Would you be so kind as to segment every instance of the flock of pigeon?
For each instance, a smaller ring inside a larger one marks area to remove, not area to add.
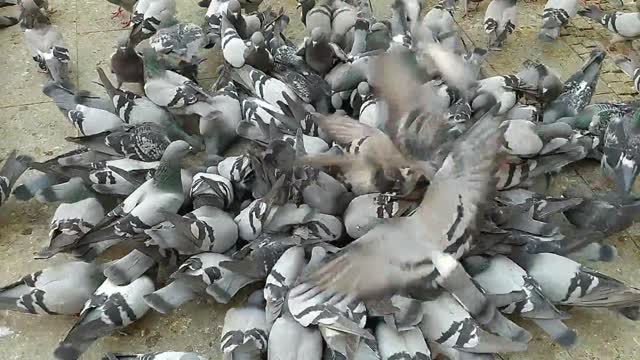
[[[20,0],[20,25],[39,71],[49,74],[43,89],[80,136],[65,138],[80,147],[40,163],[12,152],[0,171],[0,204],[6,201],[23,172],[30,168],[40,173],[12,191],[17,200],[59,204],[51,222],[49,244],[36,255],[42,260],[64,252],[75,260],[43,269],[0,288],[0,309],[51,315],[80,315],[53,353],[56,359],[78,359],[98,339],[125,328],[151,311],[165,314],[198,297],[226,304],[244,287],[256,288],[244,306],[227,311],[219,345],[226,359],[430,359],[440,355],[454,360],[491,359],[498,353],[526,351],[531,335],[504,315],[532,320],[553,341],[568,349],[577,343],[577,334],[563,323],[571,307],[604,307],[631,320],[640,319],[640,290],[583,265],[579,261],[614,261],[617,250],[604,239],[630,226],[640,215],[640,201],[630,192],[640,169],[640,110],[636,104],[590,103],[606,51],[596,49],[565,83],[549,66],[527,59],[518,73],[485,77],[480,67],[488,52],[501,48],[516,25],[516,0],[491,0],[484,20],[488,49],[467,48],[453,19],[454,3],[442,2],[427,10],[419,0],[395,0],[389,19],[376,19],[367,0],[301,0],[299,5],[308,37],[297,47],[285,34],[290,18],[281,11],[243,12],[241,6],[256,7],[257,3],[232,0],[199,1],[207,10],[203,25],[177,22],[175,0],[108,0],[130,13],[130,35],[121,41],[109,62],[118,84],[112,84],[102,68],[96,69],[105,94],[91,94],[75,87],[69,76],[70,54],[58,29],[49,21],[47,0]],[[613,32],[612,41],[631,40],[640,34],[640,13],[606,14],[594,7],[577,11],[577,0],[548,0],[539,37],[551,41],[577,12],[598,22]],[[601,161],[603,174],[611,179],[617,191],[581,196],[571,189],[557,198],[528,190],[568,164],[585,159]],[[224,60],[212,89],[203,88],[196,82],[201,55],[220,49]],[[136,355],[106,354],[105,359],[204,359],[206,355],[171,351]],[[634,56],[617,59],[639,86],[640,76]],[[111,248],[127,249],[127,255],[109,262],[101,255]],[[241,156],[225,156],[226,149],[241,140],[247,143]],[[141,83],[143,94],[120,89],[123,83]],[[203,150],[207,154],[185,166],[182,160]]]

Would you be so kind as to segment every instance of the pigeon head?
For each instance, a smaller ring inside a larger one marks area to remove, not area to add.
[[[375,22],[371,27],[370,31],[373,32],[384,31],[388,31],[388,27],[382,22]]]
[[[240,15],[241,9],[240,3],[236,0],[230,0],[227,8],[228,14],[232,14],[234,18],[236,18]]]
[[[264,37],[262,33],[258,31],[259,32],[255,32],[251,37],[251,42],[256,48],[260,47],[264,47],[264,43],[265,41]]]
[[[181,140],[177,140],[172,142],[166,149],[162,157],[162,161],[178,161],[184,158],[189,155],[193,151],[193,147],[185,141]]]
[[[326,36],[324,32],[320,27],[317,27],[312,30],[311,35],[311,40],[313,45],[315,45],[319,43],[320,42],[326,42]]]
[[[369,95],[370,93],[370,87],[368,83],[364,81],[360,83],[357,88],[358,94],[363,97],[365,97]]]

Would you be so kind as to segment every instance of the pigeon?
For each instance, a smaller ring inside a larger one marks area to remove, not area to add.
[[[611,103],[593,103],[588,105],[574,117],[567,117],[559,119],[559,121],[567,123],[575,129],[582,130],[587,130],[592,134],[597,135],[603,144],[604,141],[604,136],[607,128],[612,119],[629,115],[633,112],[634,106],[622,103],[617,104]]]
[[[326,36],[330,36],[332,29],[332,13],[333,15],[332,2],[329,0],[298,0],[297,8],[301,8],[301,14],[302,22],[305,26],[306,32],[310,35],[313,30],[317,28]]]
[[[37,254],[39,258],[52,256],[58,251],[67,245],[72,244],[96,226],[104,217],[105,211],[103,206],[96,197],[95,193],[88,189],[81,178],[72,178],[68,182],[52,186],[44,189],[36,195],[37,199],[43,198],[48,202],[60,199],[62,202],[56,210],[50,223],[49,241],[49,245]],[[85,254],[84,259],[89,259],[90,255]]]
[[[506,294],[520,292],[524,294],[524,299],[514,303],[504,304],[499,308],[503,313],[516,314],[532,320],[551,336],[554,341],[567,348],[575,345],[577,338],[575,332],[568,328],[560,321],[568,316],[555,308],[545,296],[539,286],[526,272],[510,259],[500,254],[489,258],[471,257],[465,259],[466,268],[473,273],[473,280],[485,291],[490,294]]]
[[[0,287],[0,309],[16,311],[34,314],[65,315],[75,315],[80,313],[85,302],[91,298],[94,292],[104,281],[101,268],[98,264],[75,261],[52,266],[25,276],[13,283]]]
[[[156,352],[141,354],[119,354],[109,353],[104,356],[102,360],[170,360],[206,360],[206,358],[196,353],[192,352],[184,352],[166,351],[164,352]]]
[[[236,308],[232,308],[228,310],[225,316],[221,337],[221,349],[224,354],[222,358],[231,360],[236,358],[253,359],[257,360],[262,358],[262,354],[266,353],[269,335],[269,327],[266,322],[261,293],[257,291],[250,296],[245,306]]]
[[[287,96],[294,101],[299,101],[299,99],[287,84],[275,78],[271,77],[260,71],[248,65],[244,65],[243,67],[231,70],[232,79],[243,86],[256,96],[272,105],[280,108],[287,107]]]
[[[70,56],[69,51],[59,30],[56,26],[52,25],[49,19],[39,11],[27,11],[21,15],[27,19],[33,19],[24,32],[25,40],[32,54],[34,60],[40,69],[48,73],[53,81],[70,89],[72,85],[69,75],[69,68]]]
[[[489,4],[486,11],[484,21],[484,31],[488,34],[489,38],[488,48],[493,50],[500,49],[507,36],[514,31],[516,26],[517,6],[517,0],[492,0]]]
[[[383,50],[387,50],[389,47],[392,40],[391,38],[390,29],[383,22],[377,22],[372,24],[366,39],[366,51]]]
[[[488,113],[470,129],[465,140],[458,142],[434,178],[425,194],[421,205],[411,216],[398,218],[376,226],[362,237],[344,248],[337,258],[331,261],[308,278],[322,288],[365,296],[391,289],[406,287],[416,281],[434,273],[435,268],[430,259],[433,254],[444,252],[460,257],[469,245],[468,241],[469,229],[473,224],[478,205],[489,190],[489,184],[498,144],[497,120],[492,113]],[[403,232],[403,245],[395,243],[392,249],[385,245],[385,239],[398,231]],[[444,223],[431,209],[437,206],[439,214],[446,214],[444,206],[452,207],[449,212],[459,214]],[[411,257],[405,248],[409,242],[411,247],[420,246],[426,247],[424,251],[414,252],[417,256]],[[424,239],[425,234],[442,234],[433,239]],[[383,274],[372,270],[384,268],[384,276],[375,274]],[[406,228],[412,228],[417,230],[406,233]],[[415,238],[406,236],[414,233]],[[460,185],[454,187],[452,181]],[[421,228],[425,231],[416,231]]]
[[[145,80],[144,90],[147,97],[158,106],[166,107],[171,111],[181,114],[196,114],[207,119],[216,114],[214,107],[210,102],[210,96],[201,88],[191,80],[175,72],[166,69],[161,62],[157,53],[151,48],[144,48],[143,53]]]
[[[592,5],[588,7],[578,10],[578,14],[584,17],[586,17],[600,24],[612,33],[609,42],[609,47],[618,42],[629,41],[640,38],[640,12],[626,13],[619,12],[611,13],[606,13],[596,6]]]
[[[159,29],[149,40],[149,44],[155,49],[157,53],[164,54],[168,54],[181,60],[188,63],[196,63],[199,61],[197,55],[198,51],[203,47],[205,35],[201,27],[192,23],[178,23],[172,26]]]
[[[251,46],[247,47],[244,54],[245,63],[252,66],[257,69],[266,73],[268,73],[274,69],[274,60],[266,45],[264,35],[260,32],[255,32],[251,37]]]
[[[412,202],[404,200],[400,197],[393,193],[372,193],[358,196],[351,201],[344,213],[344,220],[347,233],[354,239],[360,238],[376,226],[383,223],[389,219],[394,217],[401,216],[410,209]]]
[[[434,300],[423,302],[422,307],[425,315],[419,327],[425,337],[429,342],[433,342],[445,347],[457,349],[465,352],[478,353],[517,352],[521,352],[527,350],[527,344],[519,339],[511,339],[492,334],[482,329],[460,303],[450,293],[444,292]]]
[[[101,68],[96,68],[102,83],[108,95],[112,99],[116,114],[126,123],[134,125],[145,123],[155,123],[165,128],[168,134],[171,139],[181,139],[186,141],[195,148],[201,147],[200,141],[192,136],[187,134],[175,121],[171,113],[164,108],[153,103],[149,98],[130,92],[117,89],[110,81],[104,72]]]
[[[0,28],[5,28],[10,27],[18,23],[19,21],[17,18],[9,16],[3,16],[0,16]]]
[[[31,158],[27,156],[17,156],[14,149],[5,160],[3,165],[0,169],[0,207],[7,201],[11,193],[12,188],[20,177],[27,169],[31,160]]]
[[[238,237],[237,226],[229,214],[217,208],[210,206],[201,206],[184,216],[175,215],[167,216],[168,220],[144,232],[151,238],[146,241],[148,245],[158,246],[162,249],[169,249],[177,251],[180,255],[193,255],[203,251],[220,253],[224,253],[234,246]]]
[[[144,123],[136,126],[125,126],[116,130],[109,130],[88,136],[72,137],[67,137],[66,140],[85,147],[93,151],[99,152],[113,156],[117,158],[128,158],[148,162],[159,161],[171,141],[164,128],[154,123]]]
[[[561,93],[558,97],[546,107],[543,116],[543,123],[549,123],[554,122],[563,117],[575,116],[591,102],[599,76],[601,66],[606,54],[603,50],[595,49],[591,53],[589,59],[586,60],[581,69],[574,73],[565,83]]]
[[[204,117],[200,119],[199,130],[204,139],[205,147],[209,161],[217,160],[221,160],[220,154],[230,146],[236,138],[237,134],[236,130],[242,119],[242,111],[238,97],[238,93],[234,84],[230,83],[229,85],[213,94],[211,100],[216,109],[212,117]]]
[[[559,255],[548,253],[538,254],[521,254],[512,259],[525,270],[540,286],[544,295],[551,301],[556,304],[583,307],[601,307],[610,308],[619,312],[628,318],[627,311],[638,307],[640,299],[640,289],[630,287],[615,279],[586,267],[575,261]]]
[[[196,209],[203,206],[212,206],[226,211],[233,203],[235,196],[233,186],[230,180],[224,176],[207,171],[206,173],[198,173],[194,175],[193,182],[190,191],[190,196],[193,200],[193,204]]]
[[[133,25],[131,32],[129,36],[130,40],[130,45],[133,49],[142,41],[149,38],[161,28],[168,27],[176,24],[175,16],[176,12],[176,0],[139,0],[135,6],[131,20]]]
[[[266,283],[264,289],[264,296],[266,303],[265,309],[266,313],[266,321],[268,325],[272,325],[280,315],[283,307],[286,301],[286,296],[290,288],[294,285],[303,269],[304,264],[304,248],[295,246],[286,250],[274,265],[266,279]]]
[[[578,9],[578,0],[548,0],[544,8],[542,16],[542,23],[538,38],[544,41],[553,41],[559,37],[562,27],[566,26],[571,18],[576,16]]]
[[[637,54],[633,53],[628,56],[620,56],[614,59],[615,64],[623,70],[632,80],[634,89],[638,92],[640,92],[640,64],[637,57]]]
[[[219,174],[229,180],[230,180],[234,188],[235,193],[239,197],[250,188],[254,173],[250,157],[246,155],[240,155],[238,156],[228,156],[218,163],[217,168]]]
[[[528,158],[541,154],[543,155],[555,151],[570,142],[573,135],[573,129],[567,124],[562,122],[549,124],[537,124],[527,120],[507,120],[501,126],[505,128],[504,137],[505,142],[504,147],[504,152],[508,154]]]
[[[229,256],[208,252],[204,252],[193,256],[186,260],[171,277],[173,281],[162,288],[144,297],[144,301],[155,310],[161,313],[166,314],[185,303],[198,297],[208,295],[218,302],[226,305],[240,289],[258,280],[235,273],[219,266],[221,262],[230,260]]]
[[[241,68],[245,63],[245,53],[249,48],[233,26],[227,17],[223,15],[221,19],[222,47],[222,53],[225,61],[235,68]]]
[[[638,132],[640,128],[637,123],[640,118],[640,111],[636,110],[631,114],[623,117],[615,118],[609,123],[604,137],[603,154],[601,164],[604,175],[613,180],[618,191],[625,194],[630,193],[640,169],[636,161],[640,147]]]
[[[62,341],[54,351],[54,358],[62,360],[71,360],[76,359],[86,352],[93,342],[102,337],[108,336],[117,331],[137,321],[145,315],[149,308],[143,300],[143,296],[150,293],[154,290],[154,282],[147,276],[143,276],[124,286],[116,286],[108,280],[101,284],[85,304],[79,318]]]
[[[329,40],[334,43],[345,48],[350,48],[352,41],[348,36],[352,30],[353,30],[357,20],[357,10],[351,3],[340,0],[335,0],[333,3],[333,11],[331,15],[331,36]],[[311,30],[311,34],[313,37],[313,30]]]
[[[539,102],[543,104],[549,103],[558,97],[562,91],[563,84],[558,73],[554,70],[544,64],[529,60],[525,60],[523,63],[524,69],[520,71],[517,75],[524,86],[520,89],[524,91],[525,95],[529,95]]]
[[[588,229],[601,232],[607,236],[617,233],[626,229],[636,222],[638,214],[638,201],[633,197],[621,196],[613,192],[609,193],[595,194],[592,197],[586,198],[578,205],[563,212],[568,221],[580,229]]]
[[[119,205],[108,213],[95,228],[77,241],[79,245],[115,239],[123,239],[139,234],[163,221],[165,213],[176,213],[183,203],[184,199],[179,163],[191,151],[191,147],[184,141],[179,140],[171,143],[167,148],[152,178],[142,184]]]
[[[323,347],[323,342],[321,334],[317,328],[311,327],[304,327],[297,322],[290,314],[286,314],[277,318],[271,327],[269,334],[267,351],[268,350],[268,359],[291,360],[318,360],[322,359]]]
[[[420,329],[416,328],[399,332],[383,322],[380,322],[376,327],[376,339],[380,353],[382,359],[387,360],[404,358],[419,360],[431,360],[431,352]]]
[[[480,112],[485,111],[492,106],[495,98],[500,103],[500,107],[498,111],[498,115],[504,114],[512,108],[516,103],[521,95],[519,89],[525,86],[521,79],[516,75],[503,75],[486,78],[478,81],[478,87],[476,95],[471,104],[473,111]]]

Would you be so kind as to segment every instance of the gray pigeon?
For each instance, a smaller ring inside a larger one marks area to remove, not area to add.
[[[594,49],[589,57],[580,69],[571,76],[565,83],[561,93],[558,97],[546,107],[543,116],[543,122],[548,123],[554,122],[563,117],[575,116],[591,102],[599,76],[602,63],[606,55],[604,51],[598,49]]]
[[[233,143],[237,136],[236,129],[242,118],[241,107],[238,98],[238,94],[235,85],[230,82],[227,86],[213,94],[209,101],[215,106],[216,111],[210,116],[200,118],[199,130],[204,139],[208,160],[220,159],[220,155]]]
[[[267,73],[273,70],[274,66],[274,60],[272,55],[266,45],[264,35],[260,32],[255,32],[251,37],[251,46],[247,47],[244,54],[245,63],[252,66],[257,69]]]
[[[165,213],[176,213],[184,201],[184,197],[180,172],[180,160],[187,156],[192,148],[185,142],[180,140],[171,143],[165,151],[161,161],[152,178],[142,184],[119,205],[108,213],[105,217],[97,226],[78,241],[82,245],[107,240],[128,238],[141,233],[145,230],[163,221]]]
[[[583,229],[590,229],[595,231],[599,231],[608,236],[617,233],[626,229],[636,222],[640,213],[640,204],[636,198],[632,196],[622,196],[612,192],[610,193],[595,194],[592,197],[583,199],[582,203],[575,207],[565,210],[564,214],[568,221],[577,227]]]
[[[431,352],[420,329],[415,327],[411,329],[400,332],[381,321],[376,327],[375,335],[382,360],[391,360],[404,358],[414,360],[431,360]]]
[[[607,128],[612,119],[629,115],[633,112],[634,106],[622,103],[617,104],[613,103],[594,103],[587,106],[574,117],[567,117],[557,120],[570,124],[574,129],[583,130],[587,130],[592,134],[597,135],[603,144],[604,141],[604,136]]]
[[[55,359],[64,360],[75,360],[88,350],[94,341],[118,331],[135,322],[145,315],[149,308],[143,300],[143,296],[150,293],[154,290],[154,283],[149,277],[143,276],[124,286],[117,286],[107,280],[95,290],[94,294],[85,304],[79,318],[59,345],[54,352]]]
[[[176,13],[176,0],[139,0],[134,7],[133,14],[131,19],[133,26],[129,36],[131,45],[134,48],[142,41],[149,38],[161,28],[168,27],[174,25],[177,21],[175,17]]]
[[[267,351],[267,347],[270,327],[266,324],[265,312],[263,305],[263,300],[259,291],[257,291],[250,296],[245,306],[241,307],[232,308],[228,310],[225,316],[224,323],[221,335],[221,349],[224,354],[222,358],[226,360],[241,359],[260,360]]]
[[[146,244],[158,246],[162,249],[174,250],[183,255],[193,255],[203,251],[220,253],[224,253],[232,248],[236,243],[238,236],[237,226],[229,214],[217,208],[209,206],[202,206],[182,217],[178,215],[167,215],[168,220],[144,232],[150,237]]]
[[[365,235],[369,231],[379,224],[383,223],[391,218],[404,215],[411,206],[413,202],[404,200],[393,193],[372,193],[358,196],[352,200],[344,213],[344,220],[347,233],[353,238],[359,238]]]
[[[144,48],[143,53],[145,80],[144,90],[147,97],[157,105],[168,108],[172,112],[182,114],[196,114],[207,119],[209,119],[217,113],[214,106],[210,102],[210,95],[191,80],[175,72],[166,69],[155,50],[151,48]]]
[[[251,91],[254,95],[274,106],[281,108],[286,107],[287,101],[285,95],[294,101],[299,101],[297,96],[287,84],[275,78],[271,77],[261,71],[247,65],[240,68],[231,70],[232,79]]]
[[[553,41],[559,37],[562,27],[566,26],[571,18],[575,17],[577,13],[579,3],[578,0],[548,0],[544,8],[542,16],[542,23],[538,38],[545,41]]]
[[[638,121],[640,121],[640,110],[636,109],[632,114],[619,118],[615,118],[608,125],[604,138],[603,154],[601,164],[605,176],[613,180],[618,190],[623,193],[627,194],[631,192],[637,176],[640,172],[640,167],[635,160],[640,154],[640,127]]]
[[[145,96],[138,95],[132,92],[121,90],[113,86],[109,79],[101,68],[97,68],[100,79],[108,95],[112,100],[117,115],[127,124],[135,125],[145,123],[155,123],[165,128],[169,137],[173,140],[181,139],[186,141],[196,148],[201,148],[201,142],[188,134],[176,123],[171,113],[164,108],[153,103],[150,99]]]
[[[48,72],[53,80],[63,86],[70,88],[72,85],[69,75],[69,68],[70,56],[69,51],[58,28],[52,24],[48,18],[37,10],[36,13],[30,12],[26,12],[21,15],[28,19],[34,18],[24,32],[25,40],[32,54],[34,60],[42,71]]]
[[[434,342],[444,347],[448,347],[467,352],[478,353],[519,352],[527,350],[527,344],[519,339],[511,339],[495,335],[484,330],[480,326],[457,300],[451,294],[444,292],[434,300],[424,302],[422,306],[425,315],[419,326],[425,338],[430,342]]]
[[[154,123],[145,123],[135,126],[125,126],[116,130],[109,130],[87,136],[73,137],[67,137],[66,140],[87,148],[92,151],[99,152],[119,158],[128,158],[148,162],[159,161],[167,148],[171,142],[166,130],[161,126]]]
[[[333,10],[332,14],[331,31],[332,29],[330,40],[331,42],[348,49],[351,47],[352,40],[350,37],[356,23],[358,15],[357,10],[351,3],[340,0],[334,0],[332,4]]]
[[[301,18],[302,22],[305,26],[306,32],[310,35],[313,30],[317,28],[326,36],[331,36],[332,23],[331,22],[333,10],[331,6],[332,2],[329,0],[297,0],[298,4],[297,7],[301,9]]]
[[[73,261],[50,267],[25,276],[18,281],[0,288],[0,309],[18,311],[27,313],[57,315],[55,314],[72,315],[79,314],[85,302],[91,298],[93,293],[104,281],[101,268],[98,264]]]
[[[575,332],[565,326],[561,320],[569,316],[555,308],[542,292],[539,285],[521,268],[511,260],[501,255],[497,255],[488,258],[472,257],[465,259],[466,268],[473,274],[473,279],[486,293],[495,295],[522,292],[525,298],[517,302],[506,304],[501,304],[500,310],[507,314],[515,314],[532,320],[551,336],[554,341],[567,348],[575,345],[577,338]]]
[[[640,12],[625,13],[621,12],[610,13],[606,13],[598,7],[594,5],[589,6],[589,7],[579,10],[577,14],[591,19],[603,26],[612,33],[608,43],[611,48],[616,42],[629,41],[640,38]]]
[[[282,360],[318,360],[322,359],[323,347],[323,341],[320,331],[314,327],[304,327],[300,324],[288,314],[284,315],[276,319],[271,328],[268,341],[268,358]]]
[[[133,83],[144,84],[144,71],[143,60],[136,51],[134,46],[128,37],[121,37],[117,39],[116,51],[111,56],[110,62],[111,72],[116,76],[117,82],[117,87],[119,90],[123,83]]]
[[[27,169],[31,160],[29,157],[23,156],[16,156],[16,151],[12,151],[6,159],[0,171],[0,206],[7,201],[11,193],[11,191],[16,182]]]
[[[204,206],[212,206],[226,211],[233,203],[235,196],[233,186],[230,180],[223,176],[218,174],[212,173],[208,172],[195,174],[193,180],[189,195],[193,199],[194,207],[197,208]]]
[[[513,258],[540,286],[545,296],[555,304],[583,307],[597,307],[610,308],[619,312],[624,316],[637,321],[637,315],[631,316],[640,304],[640,289],[630,287],[615,279],[589,268],[583,266],[579,263],[559,255],[547,253],[539,254],[522,254]]]
[[[522,89],[525,93],[525,95],[529,95],[542,104],[548,103],[556,99],[561,93],[563,88],[563,84],[558,73],[556,71],[545,65],[531,60],[524,60],[523,65],[524,69],[520,71],[517,75],[523,85]]]
[[[637,54],[633,53],[628,56],[622,56],[615,58],[615,64],[623,70],[631,79],[633,83],[634,89],[638,92],[640,92],[640,63]]]
[[[268,325],[272,325],[281,314],[284,305],[287,299],[287,294],[292,286],[295,284],[305,265],[304,248],[298,246],[287,249],[274,265],[266,279],[264,289],[264,296],[266,303],[265,309],[266,313],[266,321]]]
[[[221,22],[222,44],[222,53],[225,61],[235,68],[241,68],[245,63],[245,52],[249,49],[232,24],[229,20],[226,15],[221,15]]]
[[[196,353],[190,352],[182,352],[167,351],[163,352],[156,352],[141,354],[117,354],[109,353],[104,356],[101,360],[206,360],[206,358]]]
[[[488,49],[500,49],[507,36],[515,31],[517,12],[517,0],[492,0],[489,4],[485,13],[484,24],[484,29],[489,37]]]
[[[246,155],[240,155],[238,156],[233,156],[227,157],[218,163],[217,168],[219,174],[224,177],[230,180],[233,186],[237,196],[239,196],[250,188],[254,172],[250,158]]]
[[[197,54],[204,42],[204,33],[201,27],[192,23],[178,23],[172,26],[160,29],[149,39],[149,43],[159,54],[168,54],[188,63],[198,63]]]
[[[461,256],[469,245],[468,240],[469,230],[474,225],[477,208],[489,191],[489,182],[492,177],[498,143],[497,119],[491,114],[487,114],[470,129],[465,139],[457,144],[433,179],[418,210],[410,216],[398,218],[377,226],[356,241],[345,247],[337,257],[312,275],[309,279],[323,288],[364,296],[405,287],[434,273],[435,268],[430,260],[433,255],[442,252],[451,254],[457,258]],[[391,247],[385,239],[390,237],[402,239],[403,245],[396,242]],[[451,214],[458,213],[447,221],[442,221],[443,214]],[[421,251],[408,252],[409,247],[415,250],[416,246],[425,248]],[[425,234],[441,234],[432,239],[425,238]],[[407,232],[407,227],[416,230]],[[401,236],[393,235],[402,232]]]
[[[328,37],[319,28],[311,31],[310,37],[305,39],[303,45],[299,50],[298,53],[313,70],[323,77],[333,68],[337,60],[347,61],[347,55],[334,43],[330,43]]]
[[[259,280],[240,275],[219,266],[220,262],[231,260],[228,256],[216,253],[204,252],[187,259],[172,276],[173,281],[154,292],[149,294],[144,297],[145,302],[155,310],[165,315],[183,304],[200,296],[212,296],[217,303],[227,304],[240,289]]]
[[[95,193],[88,189],[80,178],[72,178],[66,183],[55,185],[44,189],[36,195],[37,199],[44,198],[47,202],[60,199],[62,202],[56,210],[50,223],[49,244],[47,247],[38,253],[38,257],[49,257],[61,250],[66,246],[72,244],[92,229],[104,218],[105,212],[104,208],[96,197]],[[87,260],[91,257],[83,256]]]

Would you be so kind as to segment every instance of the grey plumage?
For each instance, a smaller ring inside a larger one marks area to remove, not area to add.
[[[606,55],[604,51],[595,48],[591,53],[589,59],[586,60],[581,69],[574,73],[565,83],[561,93],[558,98],[551,102],[545,110],[543,116],[543,122],[547,123],[554,122],[559,118],[576,115],[589,104],[593,95],[599,76],[602,63]]]
[[[31,51],[34,60],[43,71],[47,71],[54,81],[68,88],[72,86],[69,76],[69,69],[70,55],[62,36],[57,27],[51,24],[48,18],[37,10],[35,15],[30,12],[22,13],[25,18],[36,17],[25,30],[24,34],[27,45]]]
[[[631,79],[633,83],[634,89],[638,92],[640,92],[640,64],[638,60],[637,54],[630,55],[626,57],[624,56],[615,58],[615,64],[623,70]]]
[[[190,192],[190,196],[194,202],[194,207],[198,208],[202,206],[213,206],[225,210],[233,203],[235,196],[233,186],[230,180],[221,175],[209,173],[197,173],[194,177]]]
[[[640,37],[640,12],[626,13],[618,12],[610,13],[606,13],[596,6],[592,5],[588,7],[580,10],[579,9],[578,14],[584,17],[590,18],[603,26],[608,30],[613,33],[609,41],[609,45],[622,41],[628,41],[636,39]]]
[[[221,262],[231,260],[228,256],[216,253],[204,252],[187,259],[172,276],[173,281],[162,288],[144,297],[145,302],[155,310],[164,314],[199,296],[212,296],[217,302],[225,304],[229,302],[237,292],[245,286],[257,281],[257,279],[247,277],[228,270],[220,266]]]
[[[403,358],[411,360],[431,360],[431,352],[419,328],[414,328],[400,332],[381,322],[376,327],[376,339],[382,360],[389,360],[399,358]]]
[[[143,301],[143,296],[154,291],[153,281],[148,276],[143,276],[124,286],[117,286],[107,280],[100,286],[85,304],[78,320],[55,350],[54,355],[56,359],[65,360],[71,360],[76,359],[86,352],[93,342],[133,323],[145,315],[149,308]]]
[[[283,253],[282,255],[274,265],[266,279],[266,283],[264,289],[264,296],[266,303],[265,309],[266,313],[266,321],[268,325],[272,325],[280,315],[287,298],[287,294],[292,286],[296,283],[298,277],[301,273],[304,265],[304,249],[301,247],[292,247]]]
[[[319,330],[313,327],[303,327],[289,315],[285,314],[274,321],[269,333],[268,348],[268,359],[291,360],[321,360],[323,351],[323,341]]]
[[[262,358],[262,354],[266,353],[270,329],[265,320],[265,312],[261,305],[252,302],[251,296],[248,304],[242,307],[229,309],[225,316],[221,337],[221,349],[224,354],[224,359],[232,360],[238,358],[253,359],[257,360]]]
[[[486,11],[484,21],[484,30],[489,36],[489,48],[497,49],[501,48],[502,44],[508,35],[514,31],[516,26],[517,4],[517,0],[492,0],[489,4]]]
[[[591,269],[563,256],[547,253],[540,254],[529,254],[513,258],[531,277],[537,281],[545,295],[553,302],[557,304],[587,307],[604,307],[619,311],[624,315],[624,310],[633,307],[637,307],[640,300],[640,289],[629,287],[615,279]]]
[[[176,57],[185,62],[193,63],[198,61],[196,54],[203,45],[204,41],[204,33],[201,27],[192,23],[179,23],[169,27],[160,29],[150,38],[149,43],[158,53],[169,54]]]
[[[134,7],[131,20],[133,25],[129,38],[132,47],[134,47],[142,41],[149,38],[161,28],[173,25],[175,24],[176,4],[175,0],[139,0]]]
[[[595,194],[593,197],[584,199],[582,203],[564,212],[565,217],[573,224],[579,228],[590,229],[604,233],[606,235],[610,235],[626,229],[638,220],[639,202],[633,197],[629,197],[621,196],[615,193]]]
[[[553,41],[559,37],[561,29],[568,24],[569,20],[577,14],[578,6],[578,0],[548,0],[544,8],[542,16],[542,23],[540,32],[538,37],[545,41]]]
[[[604,174],[613,180],[619,192],[628,194],[631,190],[635,182],[636,177],[640,172],[640,168],[635,160],[640,152],[640,139],[638,132],[639,129],[638,122],[640,118],[640,111],[636,109],[632,114],[619,118],[615,118],[608,124],[604,139],[603,153],[602,157],[601,166]]]
[[[13,187],[22,174],[26,171],[32,158],[25,156],[17,156],[16,151],[12,151],[5,160],[3,165],[0,169],[0,206],[6,202],[10,195]]]
[[[101,360],[206,360],[206,358],[196,353],[192,352],[185,352],[165,351],[163,352],[156,352],[141,354],[118,354],[109,353]]]
[[[95,263],[75,262],[69,262],[43,269],[23,277],[18,281],[0,288],[0,309],[18,311],[28,313],[57,315],[55,314],[72,315],[80,313],[85,302],[91,298],[93,293],[104,281],[101,267]]]
[[[144,73],[143,60],[135,49],[135,45],[127,37],[122,37],[117,39],[117,44],[116,51],[111,56],[110,63],[111,71],[116,77],[118,90],[122,85],[124,83],[137,83],[142,84],[144,81]]]
[[[6,28],[14,25],[18,23],[19,21],[17,18],[8,16],[0,16],[0,28]]]

